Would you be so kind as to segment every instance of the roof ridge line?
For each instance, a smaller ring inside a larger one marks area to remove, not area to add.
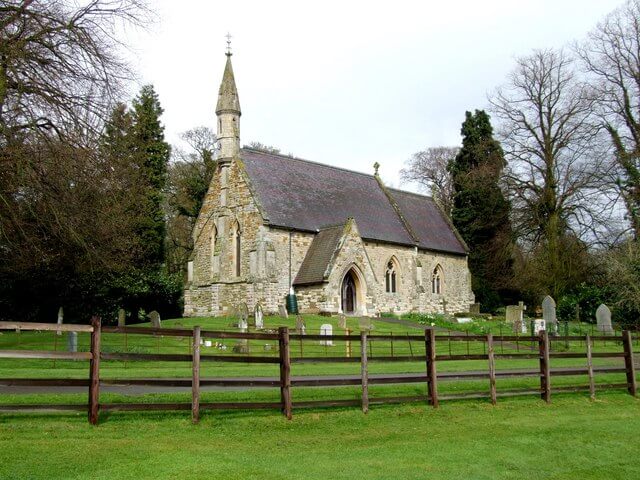
[[[408,220],[405,217],[400,207],[395,199],[392,195],[390,190],[384,184],[379,176],[375,175],[374,177],[385,196],[389,202],[392,208],[398,217],[401,223],[409,235],[417,246],[420,242],[420,238],[417,236]]]

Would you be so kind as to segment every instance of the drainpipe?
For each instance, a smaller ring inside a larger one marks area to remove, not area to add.
[[[290,288],[289,293],[293,295],[292,278],[292,233],[290,230],[289,235],[289,284]]]

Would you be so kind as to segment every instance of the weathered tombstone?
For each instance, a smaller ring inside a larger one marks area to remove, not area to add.
[[[346,329],[347,327],[347,320],[345,315],[343,314],[342,313],[339,317],[338,326],[342,329]]]
[[[61,305],[58,312],[57,321],[57,325],[61,325],[63,324],[64,314],[63,308]],[[61,335],[62,334],[61,330],[57,330],[57,335]]]
[[[67,342],[67,350],[70,352],[77,352],[77,332],[73,331],[69,332],[68,331]]]
[[[237,344],[233,346],[232,351],[235,353],[248,354],[249,352],[249,348],[247,340],[240,340]]]
[[[305,335],[306,333],[306,326],[304,321],[301,315],[297,315],[296,318],[296,330],[298,334]]]
[[[609,308],[605,304],[601,304],[596,310],[597,330],[603,333],[612,333],[614,332],[611,321],[611,312]]]
[[[361,317],[363,318],[359,318],[359,329],[362,331],[368,331],[372,330],[371,320],[370,319],[366,317]]]
[[[480,303],[474,303],[470,305],[469,310],[470,313],[475,315],[480,314]]]
[[[254,318],[255,328],[260,329],[264,328],[264,324],[263,311],[262,307],[260,303],[255,304],[254,313]]]
[[[547,326],[546,324],[546,320],[542,319],[535,319],[533,323],[533,333],[534,335],[538,335],[541,331],[545,330]]]
[[[557,320],[556,319],[556,304],[554,300],[550,295],[546,295],[542,302],[542,315],[547,325],[551,326],[551,324],[556,324]]]
[[[322,324],[320,330],[320,335],[325,336],[331,336],[333,335],[332,330],[333,328],[331,324]],[[319,345],[332,346],[333,346],[333,341],[331,340],[321,340]]]
[[[288,313],[286,308],[285,305],[281,304],[278,307],[279,311],[279,315],[284,318],[288,318]]]
[[[118,312],[118,325],[119,327],[123,327],[126,326],[126,313],[124,309],[120,308]]]
[[[522,309],[518,306],[510,305],[506,307],[505,319],[507,323],[522,322],[523,318],[522,313]]]
[[[148,317],[152,325],[152,327],[157,328],[161,328],[161,320],[160,316],[158,312],[154,310],[148,314]]]
[[[518,321],[513,322],[513,332],[517,334],[525,334],[527,333],[527,329],[526,324],[525,322],[521,320],[516,320]]]

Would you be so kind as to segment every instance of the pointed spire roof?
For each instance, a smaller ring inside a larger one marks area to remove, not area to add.
[[[219,90],[219,95],[216,110],[216,115],[224,111],[234,111],[240,114],[241,113],[239,100],[231,60],[231,53],[227,53],[227,59],[222,81]]]

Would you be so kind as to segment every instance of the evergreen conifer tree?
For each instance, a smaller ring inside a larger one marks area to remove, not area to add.
[[[454,160],[449,164],[449,170],[453,178],[454,190],[454,203],[452,213],[453,223],[470,249],[469,265],[472,276],[472,286],[478,300],[486,309],[493,309],[501,305],[501,297],[508,296],[513,273],[513,248],[512,229],[509,217],[510,205],[500,188],[499,183],[502,171],[506,165],[501,147],[498,141],[494,139],[489,115],[483,110],[476,110],[475,113],[467,112],[461,131],[463,137],[462,148]]]

